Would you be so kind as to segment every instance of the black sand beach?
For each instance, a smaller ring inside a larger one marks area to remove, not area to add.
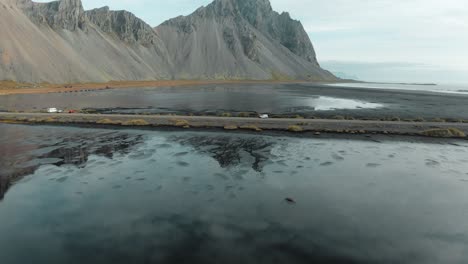
[[[36,112],[41,111],[48,107],[58,107],[64,109],[84,109],[92,112],[116,114],[135,114],[148,113],[152,114],[209,115],[220,115],[227,113],[235,116],[241,112],[266,113],[283,117],[289,117],[297,115],[304,117],[330,118],[338,116],[360,119],[369,119],[430,121],[442,119],[446,121],[468,120],[468,114],[465,110],[468,99],[468,95],[460,94],[437,93],[433,92],[337,87],[315,84],[223,84],[177,87],[141,88],[116,89],[82,92],[75,92],[44,94],[29,94],[0,96],[0,110]]]

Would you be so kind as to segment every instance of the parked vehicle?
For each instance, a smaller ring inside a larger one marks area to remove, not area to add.
[[[47,108],[47,113],[63,113],[63,110],[62,110],[55,108]]]
[[[268,119],[269,117],[269,115],[267,114],[263,114],[259,115],[259,118],[264,119]]]

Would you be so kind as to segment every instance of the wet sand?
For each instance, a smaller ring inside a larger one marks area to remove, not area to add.
[[[95,90],[116,89],[135,88],[158,87],[166,87],[189,86],[197,85],[220,84],[270,84],[293,83],[301,83],[301,81],[294,80],[296,81],[254,80],[160,80],[156,81],[113,81],[106,83],[86,83],[64,84],[53,84],[43,83],[39,84],[19,83],[8,81],[0,81],[0,95],[27,94],[42,94],[68,92],[83,92]]]
[[[255,114],[268,113],[277,117],[292,117],[297,115],[307,118],[318,118],[327,119],[339,116],[349,119],[438,121],[442,119],[449,122],[457,122],[461,120],[468,120],[468,114],[466,110],[467,95],[430,92],[426,91],[379,89],[344,87],[336,87],[311,83],[255,83],[208,84],[192,85],[189,81],[185,87],[157,87],[91,90],[85,89],[80,92],[67,91],[44,94],[17,94],[0,96],[0,111],[11,112],[38,112],[50,107],[65,109],[84,110],[88,112],[107,114],[164,114],[212,116],[219,116],[227,113],[236,116],[246,112]],[[349,104],[359,105],[354,106],[350,108]]]
[[[264,130],[273,131],[288,131],[296,133],[302,132],[358,134],[374,134],[413,135],[421,135],[425,131],[436,129],[449,129],[454,128],[468,134],[468,123],[423,122],[404,122],[382,121],[348,120],[307,119],[285,118],[272,118],[268,119],[223,117],[193,116],[155,115],[90,114],[55,114],[33,113],[0,113],[0,122],[15,122],[35,124],[86,124],[96,126],[110,126],[157,127],[201,128],[215,128],[229,130],[246,130],[259,132]]]

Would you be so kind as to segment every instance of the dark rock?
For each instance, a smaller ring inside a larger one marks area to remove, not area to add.
[[[142,20],[138,18],[133,14],[127,11],[110,11],[108,6],[84,12],[89,21],[96,25],[104,32],[115,36],[127,43],[139,43],[146,46],[152,45],[160,41],[153,29],[153,28]]]
[[[82,5],[81,0],[64,0],[45,3],[37,3],[30,0],[20,0],[19,7],[24,10],[25,14],[29,16],[34,21],[41,24],[48,24],[51,28],[58,29],[63,29],[71,31],[82,30],[87,30],[87,23],[85,13]]]

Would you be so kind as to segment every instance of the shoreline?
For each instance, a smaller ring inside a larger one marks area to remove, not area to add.
[[[94,90],[120,89],[131,88],[162,87],[177,87],[201,85],[224,84],[278,84],[311,83],[324,84],[329,82],[317,82],[304,80],[157,80],[153,81],[112,81],[105,83],[86,83],[64,84],[52,84],[44,83],[38,84],[24,83],[20,83],[8,81],[0,81],[0,96],[4,95],[25,94],[43,94],[52,93],[75,92],[82,92]],[[331,82],[329,83],[340,83],[338,82]]]
[[[250,131],[254,132],[271,131],[279,131],[297,134],[309,132],[319,136],[321,133],[338,134],[377,135],[375,134],[406,136],[416,136],[442,138],[452,138],[467,139],[468,129],[468,123],[421,122],[381,121],[351,120],[313,119],[273,118],[269,119],[230,117],[192,116],[158,115],[87,114],[59,114],[37,113],[0,113],[0,123],[31,124],[85,125],[94,127],[113,126],[117,127],[150,128],[164,127],[186,129],[222,129],[228,131]]]

